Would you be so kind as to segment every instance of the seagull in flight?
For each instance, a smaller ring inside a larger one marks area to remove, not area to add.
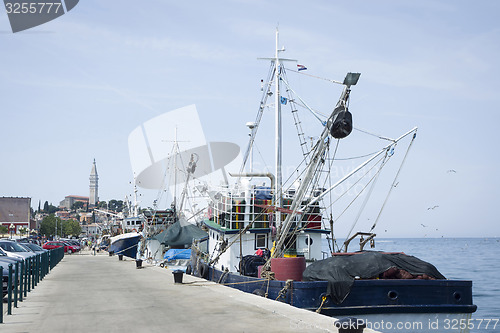
[[[456,173],[456,170],[451,169],[446,172],[448,173]]]
[[[427,227],[427,226],[421,223],[421,224],[423,227]]]
[[[427,210],[432,210],[439,207],[440,206],[436,205],[435,206],[427,208]]]

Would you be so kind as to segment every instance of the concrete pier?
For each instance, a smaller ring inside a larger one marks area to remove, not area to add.
[[[28,296],[18,307],[13,309],[13,315],[4,316],[4,324],[0,324],[0,332],[30,332],[34,333],[49,332],[226,332],[338,332],[334,327],[335,319],[297,308],[190,276],[184,275],[182,284],[175,284],[172,271],[143,263],[143,268],[137,270],[135,262],[130,259],[121,261],[115,256],[111,257],[103,253],[95,255],[88,253],[67,255]],[[374,332],[366,329],[365,332]]]

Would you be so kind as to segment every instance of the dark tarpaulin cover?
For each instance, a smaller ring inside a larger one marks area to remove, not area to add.
[[[161,243],[167,246],[176,246],[191,245],[194,239],[200,239],[208,236],[208,234],[197,226],[189,223],[182,225],[179,220],[171,225],[164,231],[152,237],[157,240]]]
[[[415,257],[399,253],[386,253],[374,251],[364,251],[349,255],[340,255],[314,262],[307,267],[303,274],[303,281],[328,281],[327,295],[329,295],[336,304],[341,304],[348,295],[356,277],[363,279],[369,279],[377,277],[391,268],[395,268],[404,270],[416,276],[420,276],[425,274],[434,279],[445,279],[445,277],[431,264]]]

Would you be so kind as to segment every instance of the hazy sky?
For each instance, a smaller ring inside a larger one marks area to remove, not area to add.
[[[132,175],[126,139],[132,130],[146,121],[165,112],[195,103],[208,141],[231,141],[245,147],[247,136],[246,122],[254,120],[260,97],[260,80],[267,76],[268,64],[256,58],[273,56],[275,29],[279,25],[281,44],[287,48],[285,55],[307,66],[309,74],[341,80],[348,71],[362,72],[361,79],[353,90],[351,106],[356,127],[394,137],[418,125],[419,132],[397,189],[393,194],[384,220],[377,231],[380,236],[435,237],[500,236],[500,222],[494,207],[500,196],[499,153],[497,131],[500,121],[498,106],[500,44],[499,1],[493,1],[303,1],[238,0],[230,1],[174,1],[84,0],[64,16],[33,29],[13,34],[3,8],[0,17],[1,164],[0,196],[31,196],[33,208],[47,200],[55,206],[68,195],[88,195],[90,170],[95,157],[99,176],[99,195],[101,200],[121,199],[132,192]],[[339,87],[312,88],[313,82],[300,78],[299,85],[312,96],[311,104],[320,109],[331,110],[338,97]],[[149,206],[156,194],[143,190],[141,206]]]

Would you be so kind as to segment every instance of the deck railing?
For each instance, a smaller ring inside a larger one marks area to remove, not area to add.
[[[255,188],[249,195],[241,194],[234,194],[230,192],[224,193],[219,198],[210,208],[209,218],[223,227],[229,229],[242,229],[246,227],[250,221],[254,221],[251,228],[268,228],[273,225],[273,221],[275,221],[274,201],[270,199],[260,199],[256,193],[260,190]],[[305,213],[297,216],[296,221],[291,228],[295,228],[298,222],[300,228],[305,228],[320,229],[322,220],[321,211],[318,202],[307,209]],[[289,209],[294,198],[283,198],[283,209]],[[281,220],[285,220],[287,213],[282,211]]]

